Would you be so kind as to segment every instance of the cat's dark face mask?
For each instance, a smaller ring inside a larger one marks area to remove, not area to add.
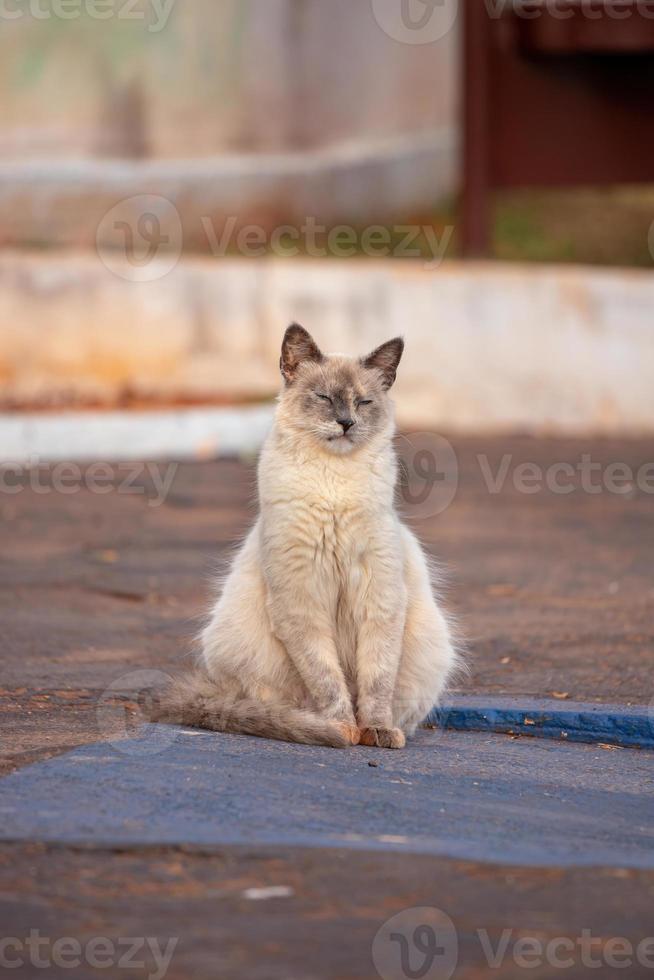
[[[346,454],[369,443],[380,433],[389,429],[393,419],[393,411],[388,392],[393,383],[403,348],[403,342],[400,337],[385,344],[366,357],[357,360],[343,355],[324,355],[308,332],[298,325],[293,325],[287,330],[282,347],[280,365],[285,384],[280,399],[284,423],[328,451],[337,454]]]

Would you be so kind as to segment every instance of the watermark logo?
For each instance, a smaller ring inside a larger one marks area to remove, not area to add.
[[[477,454],[477,462],[487,492],[492,495],[500,494],[509,483],[517,493],[527,495],[538,494],[546,491],[555,495],[566,495],[579,492],[591,495],[606,493],[630,499],[638,493],[654,494],[654,462],[646,461],[636,468],[622,461],[601,462],[593,459],[591,453],[583,453],[574,464],[570,461],[556,461],[545,467],[535,462],[523,461],[514,464],[513,454],[504,454],[499,461],[491,461],[486,454]]]
[[[582,453],[577,460],[554,461],[545,466],[535,461],[516,460],[510,452],[496,459],[483,453],[474,456],[475,478],[489,495],[494,496],[509,492],[527,496],[542,494],[561,496],[584,494],[594,496],[606,494],[631,500],[639,495],[654,495],[654,462],[646,460],[637,466],[621,461],[601,461],[594,459],[590,453]],[[407,518],[428,519],[443,513],[455,499],[459,484],[459,468],[457,455],[452,445],[445,437],[433,432],[415,432],[397,437],[399,464],[399,504]]]
[[[371,0],[374,18],[383,31],[392,39],[401,43],[416,45],[431,44],[445,37],[453,29],[458,16],[459,4],[458,0]]]
[[[609,969],[614,970],[634,968],[654,969],[654,937],[649,936],[639,939],[595,934],[591,928],[582,928],[577,936],[545,936],[540,929],[535,935],[528,935],[524,929],[505,928],[500,931],[480,927],[472,931],[466,929],[466,945],[483,959],[490,971],[506,968],[526,971],[543,970],[569,971]],[[457,968],[459,951],[458,934],[452,919],[444,911],[431,907],[418,907],[404,910],[387,920],[377,932],[372,945],[372,961],[382,980],[450,980]]]
[[[104,936],[94,936],[83,942],[76,938],[63,936],[55,938],[43,934],[37,929],[32,929],[26,937],[7,936],[0,938],[0,967],[7,970],[29,966],[37,970],[89,968],[94,971],[112,969],[137,971],[148,980],[163,980],[169,969],[179,938],[170,938],[164,943],[157,937],[121,937],[115,940]]]
[[[654,19],[654,4],[653,0],[584,0],[483,0],[489,19],[498,20],[509,13],[524,20],[537,20],[545,16],[550,20],[566,21],[580,17],[590,21],[606,19],[620,21],[635,18],[650,20]]]
[[[0,0],[0,20],[14,21],[28,17],[38,21],[58,20],[67,21],[77,20],[83,17],[91,20],[102,21],[113,19],[143,23],[149,33],[158,33],[165,29],[176,0]]]
[[[159,507],[165,502],[172,488],[178,469],[178,463],[158,464],[151,462],[114,464],[98,461],[83,465],[70,461],[51,463],[42,461],[36,453],[24,462],[0,462],[0,495],[14,496],[27,489],[38,496],[51,494],[72,495],[85,491],[94,495],[104,495],[112,493],[141,496],[149,507]]]
[[[628,0],[608,3],[603,0],[480,0],[490,21],[497,21],[510,15],[526,21],[536,20],[543,17],[558,21],[566,21],[580,17],[592,21],[604,19],[621,20],[632,18],[651,21],[654,17],[654,0]],[[459,12],[459,0],[371,0],[373,15],[378,25],[392,39],[405,44],[432,44],[448,35],[456,24]]]
[[[375,968],[382,980],[449,980],[455,972],[458,961],[458,935],[452,919],[442,910],[432,907],[417,907],[402,911],[386,921],[377,932],[372,945],[372,957]]]
[[[180,215],[174,204],[164,196],[145,194],[127,198],[117,203],[103,217],[96,232],[96,246],[98,254],[105,267],[120,278],[134,282],[149,282],[161,279],[174,269],[181,255],[183,246],[183,233]]]
[[[350,258],[358,256],[421,260],[425,269],[434,270],[440,267],[452,243],[455,230],[454,224],[439,227],[429,224],[368,225],[362,228],[347,224],[325,225],[309,214],[298,225],[282,224],[271,228],[258,224],[242,224],[238,215],[232,214],[217,222],[207,215],[200,217],[201,234],[212,256],[219,259],[233,254],[249,259],[270,256],[285,258],[304,256],[311,258]],[[138,195],[119,202],[103,216],[96,233],[97,251],[104,265],[117,275],[130,281],[146,282],[160,279],[173,269],[183,252],[184,238],[179,212],[170,200],[156,195]]]
[[[163,671],[143,669],[126,673],[113,682],[100,696],[96,710],[98,729],[117,751],[129,756],[154,755],[163,751],[176,740],[177,734],[175,728],[165,725],[155,725],[150,722],[160,705],[162,693],[170,686],[172,678]]]
[[[454,500],[458,487],[459,467],[456,453],[450,442],[444,437],[436,433],[426,432],[413,432],[399,437],[398,442],[400,469],[399,492],[403,511],[408,517],[420,519],[432,518],[444,512]]]
[[[300,225],[280,225],[271,230],[257,224],[239,225],[238,215],[229,215],[219,227],[207,216],[201,217],[201,225],[212,255],[216,258],[221,258],[231,253],[250,258],[272,255],[282,258],[291,258],[303,255],[313,258],[350,258],[361,254],[371,258],[400,258],[423,259],[425,269],[435,269],[440,266],[452,241],[455,229],[453,225],[446,225],[439,231],[432,225],[369,225],[361,229],[345,224],[330,226],[322,224],[313,216],[306,216]]]

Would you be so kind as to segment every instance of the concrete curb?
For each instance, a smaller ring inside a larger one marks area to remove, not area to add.
[[[492,732],[588,743],[603,743],[618,746],[654,749],[654,707],[645,705],[634,706],[598,704],[568,701],[564,702],[532,699],[473,696],[454,698],[448,703],[430,713],[426,723],[440,728],[462,731]]]
[[[651,328],[654,278],[650,272],[552,266],[446,262],[431,268],[421,259],[183,258],[172,270],[162,251],[145,270],[149,281],[138,281],[126,255],[116,251],[4,252],[0,257],[2,324],[0,331],[0,372],[4,408],[73,405],[121,405],[127,395],[137,404],[198,404],[273,398],[279,389],[279,348],[283,331],[293,319],[306,324],[324,347],[357,355],[400,333],[405,336],[406,350],[394,395],[400,424],[415,431],[623,435],[651,433],[654,414],[654,333]]]
[[[438,129],[374,141],[356,142],[303,152],[231,154],[199,159],[146,160],[66,159],[62,160],[0,161],[0,223],[5,244],[23,246],[42,241],[51,246],[95,246],[97,237],[115,246],[115,235],[102,225],[106,213],[122,203],[127,217],[137,221],[147,198],[158,215],[162,234],[178,246],[207,253],[213,247],[204,222],[214,223],[219,239],[227,219],[233,216],[236,230],[255,224],[269,234],[288,223],[300,228],[310,218],[323,225],[405,222],[405,215],[424,212],[450,191],[456,181],[457,134],[453,127],[443,126]]]
[[[93,411],[85,412],[0,414],[0,464],[23,464],[65,461],[109,461],[159,459],[194,460],[257,454],[273,421],[274,408],[270,404],[229,408],[207,407],[145,411]]]

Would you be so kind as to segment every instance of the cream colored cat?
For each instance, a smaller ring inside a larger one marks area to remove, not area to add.
[[[173,689],[159,719],[215,730],[342,747],[359,743],[399,749],[438,700],[457,662],[447,622],[433,596],[427,563],[415,536],[401,523],[393,503],[397,466],[393,447],[394,413],[389,394],[404,347],[402,339],[393,339],[361,360],[335,354],[323,355],[307,331],[294,324],[285,333],[280,364],[284,382],[273,427],[261,454],[258,473],[260,515],[235,559],[202,638],[201,668]]]

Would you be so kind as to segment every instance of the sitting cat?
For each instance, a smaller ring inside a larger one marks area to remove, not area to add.
[[[357,744],[399,749],[437,702],[457,662],[448,624],[433,595],[427,563],[416,537],[401,522],[393,504],[397,470],[393,445],[394,413],[389,394],[404,347],[402,338],[391,340],[363,359],[322,353],[308,332],[294,323],[284,335],[280,364],[283,382],[273,427],[261,454],[258,471],[260,514],[236,557],[203,634],[200,669],[175,685],[163,705],[158,720],[226,732],[238,732],[291,741],[341,747]]]

